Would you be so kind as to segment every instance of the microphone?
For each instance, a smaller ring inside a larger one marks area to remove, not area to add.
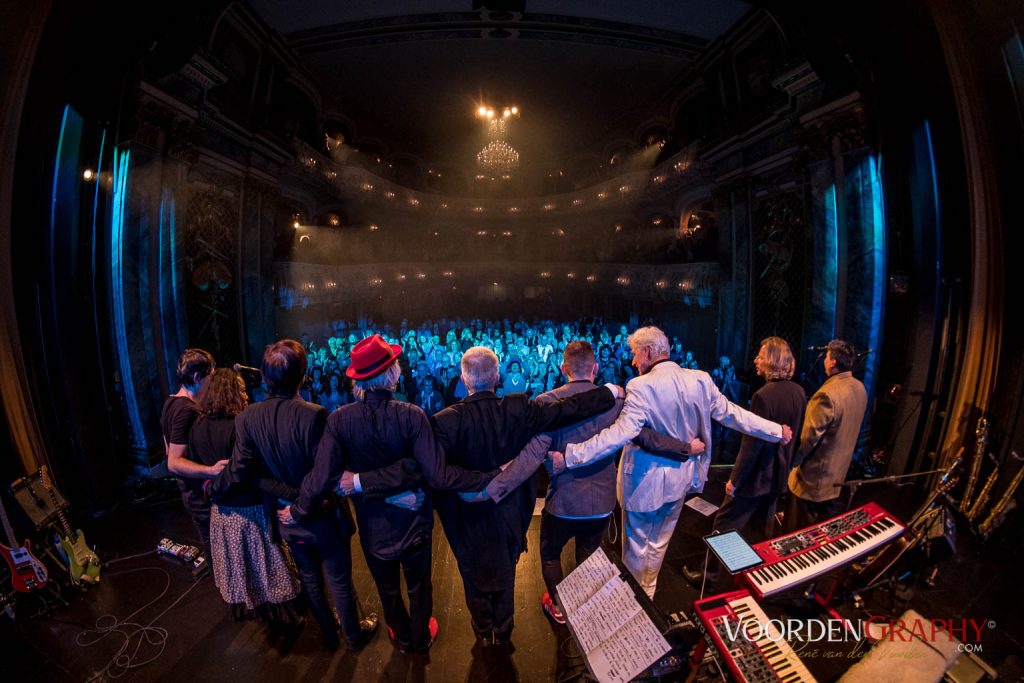
[[[811,346],[807,347],[808,352],[809,351],[822,352],[826,352],[828,349],[828,345],[822,345],[818,346]]]
[[[252,367],[235,363],[232,367],[235,372],[242,373],[252,373],[261,374],[261,371],[259,369]]]

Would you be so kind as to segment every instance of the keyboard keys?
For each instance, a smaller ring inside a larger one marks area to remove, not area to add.
[[[876,505],[869,504],[822,524],[754,546],[763,557],[777,557],[777,548],[802,548],[796,553],[744,573],[748,581],[762,596],[778,592],[805,582],[839,567],[899,536],[905,528]],[[829,539],[817,546],[811,539]]]

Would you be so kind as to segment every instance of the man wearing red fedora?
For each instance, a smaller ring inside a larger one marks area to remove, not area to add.
[[[300,399],[299,391],[307,371],[307,352],[296,340],[284,339],[265,348],[261,370],[269,395],[266,400],[250,406],[236,418],[236,446],[229,465],[208,488],[213,500],[230,495],[247,482],[271,478],[297,490],[311,470],[327,419],[327,412],[323,407]],[[341,623],[341,630],[350,650],[361,649],[369,640],[377,628],[377,615],[359,618],[358,602],[351,576],[350,537],[355,531],[347,503],[329,493],[306,498],[281,529],[281,535],[288,544],[313,614],[324,633],[324,646],[332,651],[339,645],[338,624],[325,595],[325,581]],[[377,489],[403,482],[403,467],[396,466],[382,474],[375,473],[367,483]]]
[[[346,374],[356,382],[357,402],[341,407],[329,416],[313,470],[304,481],[295,508],[301,510],[323,493],[334,488],[341,477],[343,492],[351,494],[366,562],[378,589],[391,640],[404,652],[426,652],[437,635],[438,625],[432,615],[431,554],[433,511],[430,488],[449,490],[480,490],[492,475],[447,465],[443,454],[436,446],[430,423],[421,407],[394,398],[401,371],[397,361],[403,349],[375,334],[354,345]],[[397,498],[373,498],[365,494],[380,491],[380,485],[367,480],[367,474],[409,462],[416,477],[415,504],[398,504]],[[401,593],[400,570],[405,576],[410,608],[406,608]]]

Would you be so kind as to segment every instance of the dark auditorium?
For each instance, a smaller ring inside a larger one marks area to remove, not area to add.
[[[1012,324],[1011,258],[1024,244],[1024,87],[1024,4],[1018,0],[661,0],[180,0],[176,2],[9,0],[0,6],[0,557],[0,679],[6,682],[341,681],[388,683],[769,683],[971,683],[1024,681],[1024,614],[1014,562],[1024,562],[1024,330]]]

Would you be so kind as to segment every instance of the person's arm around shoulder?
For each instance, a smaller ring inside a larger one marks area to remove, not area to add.
[[[632,441],[636,445],[648,453],[678,461],[684,461],[693,456],[702,454],[705,449],[705,443],[698,437],[694,437],[690,442],[685,442],[668,435],[663,434],[645,426]]]
[[[647,422],[647,412],[644,399],[641,391],[629,391],[626,396],[622,410],[612,425],[584,442],[576,444],[567,444],[564,455],[564,464],[569,468],[580,467],[612,454],[639,434]],[[552,453],[555,466],[555,474],[559,473],[559,458],[563,457],[562,453]]]
[[[321,432],[317,439],[313,468],[306,474],[301,484],[298,498],[291,507],[290,514],[293,519],[300,521],[319,507],[326,494],[332,490],[345,468],[346,458],[341,437],[337,430],[337,422],[324,419],[322,427],[318,424],[320,417],[319,414],[314,422],[313,430]]]
[[[610,383],[597,388],[553,401],[541,402],[530,400],[526,401],[527,421],[530,431],[534,433],[552,430],[569,425],[607,410],[613,407],[617,398],[623,397],[625,392],[621,387]]]
[[[788,425],[781,425],[761,417],[731,402],[719,390],[707,373],[701,372],[704,378],[701,384],[707,395],[712,418],[724,426],[733,429],[749,436],[774,443],[787,444],[792,438],[792,431]]]
[[[204,484],[204,491],[208,497],[215,501],[233,495],[248,478],[257,466],[258,453],[252,441],[245,424],[245,413],[244,412],[235,419],[235,437],[232,455],[229,462],[219,475]]]
[[[448,463],[446,458],[442,440],[433,428],[430,418],[421,410],[417,409],[412,417],[413,456],[419,465],[428,483],[434,488],[441,490],[461,490],[478,491],[489,481],[489,474],[456,466]]]
[[[752,474],[758,452],[761,446],[760,440],[750,436],[744,435],[729,479],[727,492],[730,493],[742,484]],[[754,393],[751,402],[751,412],[762,417],[767,417],[767,407],[760,391]]]

